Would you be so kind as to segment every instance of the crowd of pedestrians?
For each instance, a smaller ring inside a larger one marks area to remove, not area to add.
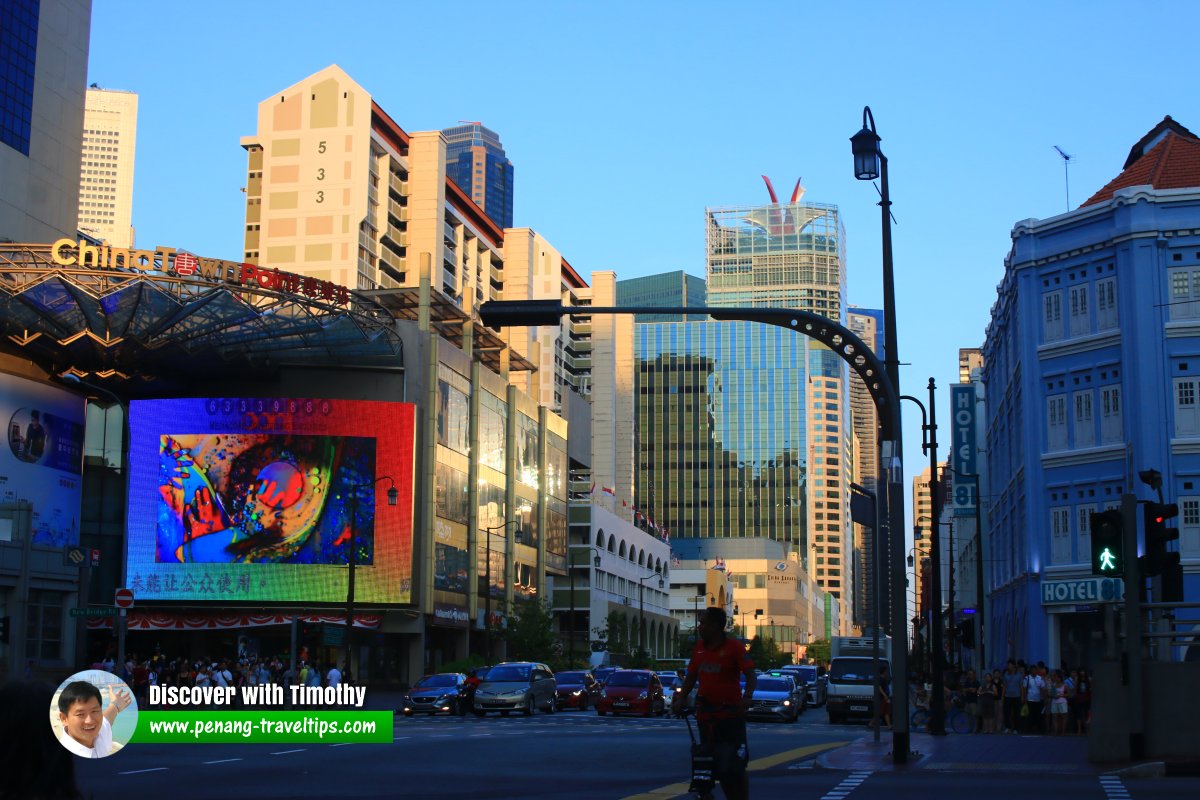
[[[1032,664],[1010,659],[1004,669],[983,672],[981,680],[973,669],[963,674],[947,672],[945,676],[945,711],[957,708],[967,715],[972,733],[1048,734],[1053,735],[1086,735],[1091,716],[1092,677],[1085,669],[1049,669],[1044,662]],[[915,706],[927,708],[931,684],[917,679],[911,688]]]
[[[238,658],[169,658],[161,654],[143,660],[136,653],[131,655],[119,671],[111,655],[92,665],[92,669],[101,669],[117,674],[131,686],[139,705],[149,708],[149,690],[152,685],[190,687],[252,687],[262,685],[283,686],[285,703],[290,699],[289,687],[293,685],[313,687],[336,686],[345,680],[334,662],[323,667],[314,661],[300,660],[294,668],[283,656],[261,657],[251,655]],[[232,708],[241,706],[241,692],[237,692]]]

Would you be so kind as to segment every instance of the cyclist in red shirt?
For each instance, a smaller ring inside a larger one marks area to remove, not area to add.
[[[700,640],[696,643],[683,685],[673,696],[672,710],[677,713],[694,687],[699,684],[696,702],[701,741],[713,747],[715,777],[719,780],[727,800],[746,800],[749,796],[746,768],[749,760],[746,732],[745,712],[751,704],[756,682],[754,665],[741,641],[726,636],[726,613],[721,607],[708,607],[700,615],[698,629]],[[740,686],[739,675],[745,675],[745,693]]]

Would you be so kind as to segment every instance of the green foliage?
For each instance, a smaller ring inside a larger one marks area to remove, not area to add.
[[[772,638],[763,639],[761,636],[757,636],[750,642],[749,655],[757,668],[765,670],[775,669],[781,666],[791,663],[792,659],[790,654],[784,654]]]
[[[629,648],[628,621],[626,613],[612,609],[608,615],[607,622],[607,648],[610,653],[624,654],[630,652]]]
[[[555,651],[559,641],[553,629],[553,618],[547,602],[534,598],[521,598],[515,602],[507,629],[501,635],[506,643],[509,660],[527,660],[548,662],[557,657]]]
[[[486,661],[482,655],[472,653],[466,658],[444,664],[439,667],[438,671],[443,672],[452,672],[467,673],[476,668],[487,665]]]
[[[806,653],[809,660],[816,664],[829,665],[831,658],[831,644],[829,640],[823,639],[819,639],[812,642],[807,646]]]

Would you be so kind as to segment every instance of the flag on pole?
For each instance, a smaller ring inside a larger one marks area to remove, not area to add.
[[[606,486],[602,486],[602,492],[607,495],[615,497],[615,493],[614,489]]]
[[[590,488],[589,493],[590,494],[594,494],[595,489],[596,485],[595,481],[593,481]]]

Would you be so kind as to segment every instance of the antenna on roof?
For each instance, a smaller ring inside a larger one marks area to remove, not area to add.
[[[1070,162],[1073,157],[1056,145],[1052,146],[1063,160],[1064,166],[1064,176],[1066,191],[1067,211],[1069,212],[1071,208],[1069,193],[1069,175],[1068,170]]]

